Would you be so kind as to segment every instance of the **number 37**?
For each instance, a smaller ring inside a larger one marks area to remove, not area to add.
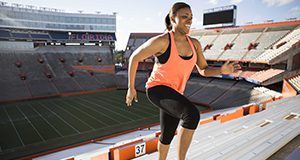
[[[145,142],[143,143],[137,144],[135,147],[135,157],[142,155],[146,153],[146,146]]]

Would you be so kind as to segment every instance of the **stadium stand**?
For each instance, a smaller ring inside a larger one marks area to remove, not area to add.
[[[115,76],[116,78],[116,84],[118,89],[127,89],[128,85],[128,76],[127,71],[121,71],[117,72]],[[145,84],[148,79],[149,75],[149,73],[147,72],[137,72],[136,75],[135,84],[136,82],[136,88],[138,91],[142,91],[145,92]]]
[[[232,43],[231,43],[235,37],[237,37],[238,34],[227,34],[223,33],[217,38],[211,48],[207,50],[205,50],[204,54],[207,59],[217,59],[223,51],[228,49],[230,48],[226,48],[226,45],[229,44],[234,44]],[[201,39],[200,40],[200,41],[203,46]]]
[[[57,31],[49,27],[47,18],[57,15],[63,16],[60,18],[68,18],[69,13],[59,13],[55,11],[38,10],[48,16],[43,19],[40,14],[36,14],[36,8],[26,8],[26,6],[20,5],[11,6],[7,4],[1,3],[1,14],[18,21],[18,17],[23,14],[32,15],[22,18],[29,23],[22,22],[14,24],[8,23],[5,18],[0,24],[0,38],[1,76],[0,85],[4,92],[0,93],[0,101],[3,102],[62,95],[66,93],[70,93],[90,91],[95,91],[99,89],[107,88],[116,86],[114,81],[109,81],[99,72],[112,73],[105,76],[114,80],[113,53],[115,37],[113,28],[107,28],[100,31],[96,29],[88,31],[84,29],[75,29],[70,32],[65,27],[71,27],[68,25],[56,25],[56,30],[61,26],[61,30]],[[47,24],[45,25],[32,24],[27,26],[33,20],[37,20]],[[112,21],[116,15],[101,15],[102,17],[110,17]],[[86,15],[85,19],[91,17],[99,17],[99,15],[94,15]],[[73,27],[80,24],[73,22],[72,23]],[[94,43],[86,47],[85,43]],[[58,20],[52,18],[51,23]],[[112,27],[115,24],[111,22]],[[72,43],[71,47],[68,43]],[[108,82],[102,82],[103,80]]]
[[[296,104],[299,103],[299,96],[291,98],[284,99],[268,104],[265,110],[261,112],[224,123],[221,123],[217,121],[202,125],[198,127],[191,144],[190,149],[187,154],[187,159],[258,159],[256,160],[266,159],[299,134],[300,130],[299,115],[299,106]],[[170,150],[168,156],[169,159],[176,159],[176,146],[177,136],[171,144]],[[147,154],[135,159],[157,159],[158,155],[157,152],[151,154]],[[290,114],[294,115],[292,119],[287,118]],[[286,108],[283,111],[282,107]]]
[[[235,60],[259,62],[268,62],[269,58],[262,58],[267,55],[270,56],[269,52],[276,46],[281,43],[286,42],[285,37],[288,39],[292,37],[294,44],[297,39],[293,36],[299,24],[299,21],[288,23],[281,22],[283,23],[265,24],[251,25],[241,26],[237,28],[214,29],[210,30],[202,31],[195,30],[190,34],[194,37],[201,37],[200,39],[204,52],[204,56],[209,60],[225,60],[230,59]],[[282,51],[281,49],[278,53],[273,56],[278,56]],[[268,37],[272,37],[271,39]]]
[[[26,86],[25,87],[25,82],[21,80],[19,76],[20,76],[21,72],[20,69],[13,63],[17,62],[17,59],[14,54],[8,53],[3,53],[5,54],[1,54],[0,63],[1,67],[0,71],[1,75],[0,82],[1,91],[0,96],[1,101],[6,101],[13,100],[17,97],[21,99],[26,98],[30,98],[31,96],[30,92]]]
[[[234,43],[233,48],[232,46],[231,50],[226,50],[218,59],[228,60],[227,59],[241,60],[243,56],[248,50],[248,48],[247,48],[250,43],[255,41],[259,36],[262,33],[255,33],[249,32],[249,33],[244,30],[232,43]]]
[[[101,88],[96,79],[88,73],[83,71],[75,71],[74,76],[75,81],[78,82],[78,83],[83,90],[95,90]]]
[[[50,38],[49,34],[45,33],[39,33],[41,34],[35,33],[31,33],[30,36],[31,36],[33,40],[50,40]]]
[[[11,36],[10,32],[6,30],[2,30],[1,28],[0,33],[0,37],[3,38],[10,38]]]
[[[229,89],[236,83],[235,81],[218,79],[213,79],[215,80],[210,81],[210,83],[202,84],[203,88],[202,86],[201,89],[189,96],[189,99],[192,101],[200,101],[203,103],[209,104],[219,97],[220,95],[224,94],[225,91]],[[210,91],[214,90],[214,92],[212,92]],[[202,97],[201,98],[201,99],[198,98]]]
[[[210,78],[190,78],[188,82],[187,83],[185,92],[184,90],[184,95],[188,96],[188,97],[192,95],[198,91],[206,85],[203,85],[209,83],[214,79]]]
[[[12,37],[14,37],[16,39],[27,39],[31,38],[29,34],[27,33],[21,33],[13,32],[11,33]]]
[[[124,56],[125,60],[129,60],[128,59],[135,49],[136,49],[150,38],[159,34],[160,33],[131,33],[129,37],[129,39],[126,47]]]
[[[300,40],[300,29],[299,27],[291,31],[288,35],[284,37],[279,41],[273,45],[273,48],[269,49],[264,52],[254,60],[260,60],[269,61],[278,56],[289,49],[294,44],[298,41]]]
[[[294,88],[299,94],[300,90],[300,76],[299,75],[288,79],[288,81]]]
[[[256,72],[255,71],[252,75],[248,76],[243,75],[243,79],[244,78],[249,81],[253,81],[259,84],[260,84],[269,79],[272,77],[273,77],[283,72],[284,72],[284,70],[278,69],[266,69],[268,70],[263,70]]]

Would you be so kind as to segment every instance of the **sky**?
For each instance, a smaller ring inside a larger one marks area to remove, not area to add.
[[[85,13],[95,13],[99,11],[104,14],[113,14],[113,12],[117,12],[117,24],[116,35],[117,39],[116,46],[116,50],[125,50],[130,33],[137,32],[154,32],[159,33],[164,32],[165,28],[164,23],[164,18],[174,3],[179,1],[171,0],[0,0],[1,2],[16,3],[27,5],[34,5],[34,6],[51,8],[62,9],[66,12],[73,12],[78,13],[79,9]],[[300,0],[183,0],[180,2],[185,2],[191,6],[193,14],[193,21],[192,28],[201,29],[203,28],[203,10],[230,5],[237,5],[237,25],[244,25],[248,22],[252,22],[255,24],[263,23],[267,20],[274,20],[274,22],[282,21],[286,21],[287,18],[296,18],[300,21]]]

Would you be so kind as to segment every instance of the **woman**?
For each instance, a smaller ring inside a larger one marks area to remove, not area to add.
[[[190,7],[188,4],[179,2],[173,5],[165,19],[166,27],[168,32],[159,35],[150,39],[138,48],[131,56],[129,61],[128,76],[128,89],[126,97],[126,104],[131,107],[133,99],[137,103],[137,94],[134,86],[135,82],[135,78],[138,62],[151,56],[154,55],[156,61],[152,72],[146,84],[146,91],[149,101],[160,109],[160,119],[161,133],[158,145],[159,159],[162,160],[166,159],[170,144],[177,128],[180,120],[182,120],[181,128],[178,134],[178,160],[184,160],[195,130],[197,128],[200,117],[199,112],[197,109],[183,94],[187,80],[188,80],[194,66],[196,66],[200,74],[204,76],[210,76],[222,74],[230,74],[240,67],[238,64],[226,62],[221,68],[217,69],[208,68],[207,63],[203,55],[201,46],[198,40],[187,36],[190,30],[193,15]]]

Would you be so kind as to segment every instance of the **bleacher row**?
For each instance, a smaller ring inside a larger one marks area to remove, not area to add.
[[[289,79],[288,80],[288,81],[294,88],[299,94],[300,92],[300,75],[293,77]]]
[[[35,50],[19,51],[0,51],[0,71],[1,75],[0,82],[0,88],[2,92],[0,94],[0,101],[9,101],[19,99],[26,99],[59,95],[64,93],[95,90],[115,87],[114,74],[104,73],[99,73],[90,71],[75,69],[71,66],[102,65],[113,65],[111,52],[108,46],[103,46],[83,47],[79,46],[75,47],[61,46],[43,47]]]
[[[252,83],[258,84],[262,84],[263,83],[269,79],[284,72],[285,72],[285,70],[279,69],[269,68],[271,69],[260,70],[256,71],[246,70],[240,70],[234,73],[231,73],[229,76],[235,77],[240,79],[241,78],[242,78]]]
[[[33,33],[25,32],[13,32],[7,29],[1,29],[0,32],[0,38],[7,39],[24,39],[41,40],[50,40],[55,39],[55,34],[53,39],[50,32],[50,34],[47,32],[37,32]]]
[[[262,60],[267,61],[271,60],[276,57],[282,53],[283,53],[293,46],[295,44],[300,41],[300,27],[298,27],[298,28],[290,32],[288,35],[281,39],[276,43],[275,43],[273,48],[268,49],[260,55],[259,56],[254,59],[258,61]]]
[[[281,93],[276,92],[271,90],[264,87],[256,87],[256,85],[242,80],[219,79],[217,78],[205,78],[197,77],[195,78],[190,78],[187,83],[184,95],[193,102],[195,103],[207,105],[211,107],[215,110],[220,109],[231,107],[239,106],[250,103],[260,103],[271,100],[276,99],[281,97]],[[136,89],[140,91],[145,91],[145,84],[149,76],[147,72],[137,72],[136,79]],[[117,87],[121,89],[127,89],[127,72],[123,71],[116,74],[116,79]]]

